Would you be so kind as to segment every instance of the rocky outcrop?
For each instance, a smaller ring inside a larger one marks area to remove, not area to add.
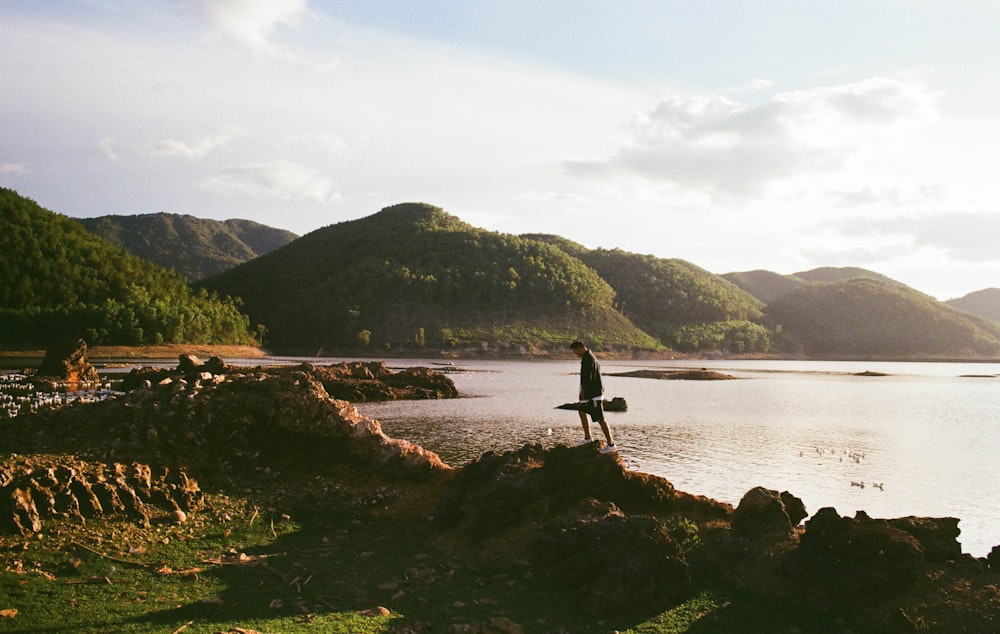
[[[409,368],[394,372],[383,362],[347,362],[331,365],[318,365],[306,363],[295,366],[275,366],[250,368],[227,365],[220,357],[212,357],[205,363],[192,354],[181,354],[176,368],[135,368],[123,379],[122,390],[129,390],[183,380],[190,382],[199,381],[212,381],[217,375],[232,376],[247,374],[265,374],[279,376],[295,372],[302,373],[322,384],[328,395],[334,398],[354,402],[365,402],[390,400],[454,398],[459,395],[452,380],[446,376],[427,368]]]
[[[152,520],[184,522],[188,514],[200,510],[203,505],[203,494],[197,483],[184,472],[152,467],[140,463],[101,465],[68,459],[54,460],[30,460],[21,458],[0,466],[0,530],[18,532],[28,537],[42,531],[43,520],[52,517],[67,517],[76,519],[128,517],[148,526]]]
[[[726,380],[735,379],[734,376],[702,368],[701,369],[681,370],[653,370],[649,369],[632,371],[620,373],[611,373],[607,376],[612,376],[634,378],[644,378],[664,380]]]
[[[446,486],[434,514],[435,522],[450,543],[468,542],[481,551],[509,561],[519,561],[552,577],[554,585],[565,589],[568,599],[595,616],[634,615],[658,609],[662,611],[685,599],[691,592],[690,576],[683,551],[660,518],[676,515],[707,521],[727,521],[733,507],[709,499],[676,491],[666,479],[627,470],[617,454],[598,454],[597,445],[544,449],[537,445],[530,445],[500,454],[489,452],[458,471]]]
[[[100,380],[97,371],[91,364],[87,356],[87,343],[82,339],[74,338],[60,340],[50,345],[40,366],[32,377],[34,382],[84,384],[95,383]]]
[[[732,521],[733,530],[743,535],[753,535],[758,536],[773,535],[777,537],[787,537],[808,514],[802,500],[787,492],[779,492],[760,487],[756,487],[745,494],[736,509]]]
[[[577,511],[566,518],[552,522],[539,531],[534,543],[534,566],[545,572],[569,592],[579,609],[599,617],[611,615],[640,615],[677,605],[692,594],[692,586],[689,571],[682,548],[667,532],[663,523],[649,515],[625,515],[612,503],[600,503],[595,500],[585,500]]]
[[[854,519],[840,516],[835,509],[827,507],[819,510],[807,523],[798,548],[792,556],[793,577],[798,581],[800,590],[814,596],[828,599],[869,602],[908,590],[917,580],[922,571],[923,548],[914,536],[887,523],[862,516]]]
[[[747,492],[736,507],[678,491],[667,479],[628,470],[618,454],[600,454],[596,444],[577,447],[529,445],[503,452],[488,452],[458,470],[443,464],[437,455],[409,442],[387,437],[376,421],[361,416],[351,403],[331,397],[322,379],[349,374],[357,381],[376,381],[382,367],[353,364],[322,369],[309,365],[235,370],[218,361],[186,358],[166,376],[104,401],[19,417],[0,425],[0,531],[34,536],[56,517],[82,520],[127,517],[141,525],[186,521],[188,514],[208,516],[205,490],[248,499],[264,508],[295,507],[368,517],[367,531],[392,517],[385,539],[419,539],[422,563],[432,552],[448,565],[406,575],[416,593],[421,578],[443,577],[459,569],[518,571],[508,580],[542,579],[546,591],[596,622],[610,618],[627,624],[662,613],[693,596],[710,594],[727,600],[697,625],[698,631],[746,631],[747,616],[759,631],[911,632],[926,629],[941,631],[995,631],[1000,618],[1000,596],[996,591],[997,549],[984,561],[961,554],[957,518],[874,519],[862,512],[843,518],[832,508],[821,509],[806,521],[806,505],[794,495],[758,487]],[[489,622],[455,626],[471,633],[521,627],[497,617]],[[310,554],[310,566],[325,561]]]
[[[436,454],[407,441],[386,437],[377,421],[361,416],[351,403],[330,398],[323,386],[304,372],[292,369],[281,373],[247,372],[234,375],[210,375],[210,379],[168,381],[101,402],[14,419],[0,427],[0,446],[12,454],[75,455],[79,461],[68,478],[61,479],[59,486],[81,488],[80,482],[115,483],[120,464],[140,464],[152,472],[209,484],[212,488],[273,489],[282,495],[323,495],[324,487],[346,468],[359,476],[422,482],[452,471]],[[38,474],[48,472],[48,463],[43,459],[0,474],[5,489],[0,493],[6,501],[14,490],[27,488],[45,497]],[[11,520],[12,509],[8,503],[1,524],[36,530],[37,521]],[[116,506],[68,503],[102,517]],[[49,503],[38,505],[38,522],[48,515],[63,513],[63,507]],[[168,498],[154,490],[149,494],[171,509]],[[171,479],[163,486],[174,491],[179,484]],[[194,510],[190,503],[175,503],[181,510]]]

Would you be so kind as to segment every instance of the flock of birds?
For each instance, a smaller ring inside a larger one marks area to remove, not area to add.
[[[60,383],[55,385],[55,391],[39,391],[29,380],[29,376],[19,373],[0,374],[0,418],[13,418],[23,413],[36,413],[41,410],[60,408],[76,402],[97,402],[118,394],[109,381],[83,385],[75,385]]]
[[[822,458],[831,457],[836,457],[840,463],[847,461],[856,464],[860,464],[866,457],[864,452],[855,451],[850,449],[833,450],[829,450],[818,447],[814,447],[815,455]],[[869,487],[884,491],[884,482],[874,481],[870,482],[851,480],[849,485],[862,489]],[[806,457],[806,452],[801,450],[799,453],[800,457]]]

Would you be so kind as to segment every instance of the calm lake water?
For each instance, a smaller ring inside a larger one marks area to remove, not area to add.
[[[681,490],[737,504],[745,492],[758,485],[790,492],[803,500],[810,514],[830,505],[848,517],[863,509],[872,517],[887,518],[910,515],[960,518],[962,551],[984,557],[1000,538],[1000,364],[761,361],[679,361],[647,362],[603,360],[607,397],[622,396],[628,401],[628,412],[607,414],[624,462],[632,469],[663,476]],[[431,361],[385,360],[390,367],[425,365],[449,372],[463,398],[451,400],[364,404],[358,410],[379,421],[387,434],[410,440],[438,453],[448,463],[458,467],[489,450],[501,452],[534,442],[547,446],[576,443],[582,436],[577,412],[555,409],[556,405],[576,400],[579,361],[457,361],[455,372]],[[709,368],[735,376],[740,380],[714,381],[660,380],[607,376],[639,369],[693,368]],[[853,376],[866,370],[890,375],[870,377]]]

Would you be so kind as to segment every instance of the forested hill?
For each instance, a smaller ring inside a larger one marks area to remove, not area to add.
[[[108,243],[85,230],[79,223],[43,208],[10,189],[0,188],[0,305],[0,340],[8,342],[44,344],[61,337],[82,337],[91,344],[206,343],[247,343],[250,337],[248,320],[231,301],[222,301],[204,291],[194,292],[178,274],[159,267]]]
[[[667,259],[627,252],[619,249],[590,249],[561,237],[547,234],[527,234],[530,238],[547,242],[580,259],[609,283],[615,292],[615,307],[636,324],[671,348],[684,351],[704,349],[725,349],[735,352],[764,352],[768,350],[770,338],[762,323],[764,303],[727,280],[689,262],[679,259]]]
[[[285,245],[297,238],[297,234],[247,220],[235,219],[220,221],[196,218],[189,215],[156,213],[137,215],[109,215],[78,220],[86,229],[144,259],[166,268],[173,268],[190,282],[214,275]]]
[[[356,347],[382,349],[412,346],[470,346],[485,341],[527,347],[564,347],[571,339],[584,337],[599,347],[662,347],[614,309],[614,291],[591,269],[559,248],[534,240],[477,229],[438,208],[426,204],[410,203],[392,206],[366,218],[339,223],[314,231],[275,251],[200,282],[205,288],[241,298],[252,321],[266,325],[265,342],[273,348],[314,352]]]
[[[990,288],[970,293],[960,298],[948,300],[946,303],[956,309],[1000,323],[1000,288]]]
[[[726,273],[721,276],[764,302],[769,303],[806,284],[841,281],[853,279],[872,279],[906,288],[904,285],[881,274],[866,269],[855,267],[822,267],[787,275],[783,275],[766,270]]]
[[[784,349],[793,349],[810,356],[829,357],[833,356],[883,358],[944,357],[960,358],[995,357],[1000,354],[1000,324],[959,311],[928,296],[894,282],[870,278],[855,278],[842,281],[804,285],[769,304],[765,310],[769,325],[777,332],[779,325]]]

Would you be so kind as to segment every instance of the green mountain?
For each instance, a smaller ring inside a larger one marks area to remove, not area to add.
[[[811,270],[794,273],[793,276],[807,282],[831,282],[862,278],[874,279],[893,284],[901,284],[883,275],[863,268],[855,267],[820,267]]]
[[[757,323],[762,321],[762,302],[723,278],[681,259],[666,259],[618,250],[595,249],[582,255],[581,259],[611,285],[616,294],[616,307],[636,324],[672,348],[687,351],[703,349],[725,349],[735,352],[761,352],[767,350],[769,338],[765,329]]]
[[[1000,323],[1000,288],[990,288],[970,293],[960,298],[949,300],[945,303],[959,310]]]
[[[544,234],[528,234],[524,236],[547,242],[580,259],[611,285],[615,293],[615,307],[637,325],[671,348],[686,351],[705,349],[725,349],[735,352],[762,352],[768,349],[770,336],[761,325],[763,302],[725,279],[681,259],[667,259],[627,252],[617,249],[589,249],[559,236]]]
[[[241,298],[252,321],[266,327],[265,343],[273,350],[312,352],[373,346],[392,349],[402,346],[508,346],[520,348],[563,347],[573,338],[584,338],[600,349],[619,347],[659,348],[659,343],[613,309],[614,291],[593,270],[560,249],[542,242],[475,228],[434,206],[412,203],[389,207],[371,216],[322,228],[270,253],[200,282],[201,287]]]
[[[788,275],[784,275],[764,270],[727,273],[721,276],[765,303],[770,303],[782,296],[807,284],[841,281],[858,278],[873,279],[901,286],[903,285],[883,275],[866,269],[855,267],[821,267]]]
[[[194,292],[178,274],[159,267],[108,243],[65,216],[47,210],[10,189],[0,188],[0,305],[0,341],[41,344],[63,337],[83,337],[89,344],[210,343],[248,343],[250,322],[233,303],[202,291]]]
[[[722,277],[767,304],[807,283],[805,280],[794,275],[784,275],[764,270],[752,270],[754,271],[726,273]]]
[[[172,268],[188,280],[193,281],[209,277],[285,245],[297,238],[296,234],[246,220],[235,219],[223,221],[201,219],[188,215],[157,213],[137,215],[110,215],[78,220],[87,230],[144,259],[166,268]]]
[[[891,281],[871,278],[855,278],[835,282],[807,284],[777,299],[764,308],[768,323],[773,330],[780,333],[781,344],[788,350],[821,357],[838,356],[876,358],[950,357],[994,357],[1000,353],[1000,325],[952,308],[924,294]]]

